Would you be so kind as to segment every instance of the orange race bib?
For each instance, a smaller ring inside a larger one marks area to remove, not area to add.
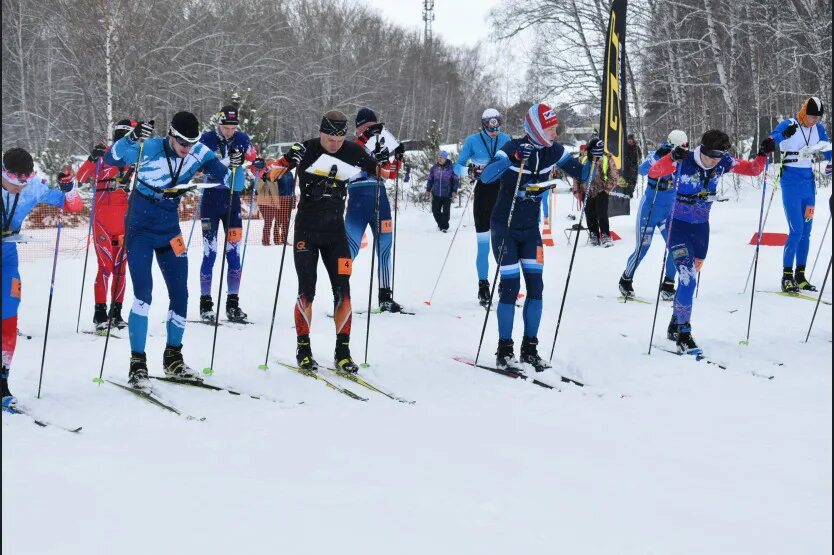
[[[183,256],[186,252],[186,245],[181,234],[178,235],[170,240],[170,245],[176,256]]]
[[[536,261],[539,265],[544,263],[544,251],[542,246],[537,246],[536,257]]]
[[[815,207],[813,206],[807,206],[805,210],[804,218],[806,221],[810,221],[814,216],[815,211]]]
[[[22,283],[20,279],[16,278],[12,278],[11,283],[11,289],[10,293],[11,297],[19,299],[21,298],[22,288]]]
[[[338,275],[346,275],[350,276],[352,272],[352,258],[338,258]]]
[[[242,228],[230,228],[227,233],[227,238],[229,242],[239,242],[242,238]]]
[[[700,272],[704,262],[704,259],[697,259],[696,257],[695,262],[695,268],[697,272]]]
[[[388,219],[387,220],[383,220],[380,222],[381,230],[382,233],[391,233],[392,231],[392,220]]]

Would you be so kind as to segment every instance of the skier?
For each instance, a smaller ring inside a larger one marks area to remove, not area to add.
[[[655,228],[659,228],[662,238],[667,241],[668,228],[667,223],[675,198],[673,176],[667,176],[660,179],[651,178],[647,179],[647,186],[641,202],[636,225],[636,243],[634,252],[629,256],[625,269],[619,281],[619,288],[622,295],[629,298],[634,296],[633,277],[640,263],[650,248]],[[666,142],[662,143],[658,149],[647,156],[638,169],[640,175],[647,176],[651,167],[659,160],[668,154],[677,146],[688,148],[688,139],[684,131],[676,129],[670,132]],[[664,279],[661,285],[661,293],[663,300],[670,301],[675,297],[675,281],[676,272],[674,260],[670,255],[666,260]]]
[[[617,186],[619,179],[619,172],[614,161],[605,153],[602,140],[595,136],[589,141],[587,151],[591,154],[582,162],[587,166],[584,173],[590,173],[590,167],[592,160],[595,167],[593,180],[588,186],[588,191],[584,196],[590,245],[595,246],[611,247],[614,243],[610,235],[608,209],[609,192]],[[572,188],[574,194],[580,201],[583,197],[581,181],[576,180]]]
[[[480,177],[484,187],[495,187],[499,192],[490,223],[493,253],[500,266],[499,300],[496,311],[498,322],[499,336],[496,364],[501,369],[524,370],[514,356],[512,334],[515,303],[520,286],[520,273],[524,274],[527,293],[523,311],[524,329],[520,362],[531,365],[538,373],[551,366],[537,354],[537,337],[542,309],[542,291],[543,249],[539,226],[541,191],[531,186],[548,179],[550,173],[557,164],[570,176],[581,180],[584,168],[556,141],[558,119],[553,109],[544,104],[533,104],[524,118],[525,136],[508,142],[498,150],[494,160],[485,167]],[[522,175],[518,189],[519,171]]]
[[[709,214],[722,175],[727,172],[756,177],[764,170],[767,156],[775,150],[775,141],[770,137],[762,141],[756,159],[748,161],[735,158],[727,151],[731,148],[730,140],[726,133],[715,129],[705,132],[698,147],[691,151],[679,144],[649,169],[649,178],[659,180],[675,175],[677,166],[681,167],[676,197],[670,217],[667,242],[668,256],[672,257],[677,268],[679,284],[674,300],[673,315],[667,330],[668,339],[675,341],[679,352],[696,355],[703,353],[692,337],[690,322],[697,277],[707,254],[709,239]]]
[[[488,108],[482,114],[480,131],[466,137],[455,164],[455,172],[460,178],[468,173],[470,180],[475,180],[473,207],[473,212],[477,242],[476,268],[478,276],[478,302],[484,307],[488,306],[490,296],[488,276],[489,270],[490,220],[498,193],[498,187],[486,187],[480,178],[483,168],[494,159],[497,153],[512,137],[500,131],[502,120],[500,113],[495,108]],[[471,161],[472,165],[466,165]]]
[[[128,325],[123,319],[121,313],[126,286],[125,271],[126,253],[124,247],[124,221],[128,205],[128,188],[134,170],[133,166],[117,167],[102,163],[96,173],[98,162],[110,148],[103,143],[99,143],[93,149],[87,160],[79,167],[76,178],[80,184],[98,176],[97,182],[93,186],[95,190],[95,198],[93,202],[93,237],[98,269],[94,285],[94,311],[93,322],[97,331],[105,331],[108,326],[108,319],[112,317],[112,325],[121,330]],[[117,141],[135,127],[135,121],[124,119],[115,124],[113,135],[113,142]],[[107,288],[112,273],[110,312],[107,311]]]
[[[391,209],[384,182],[378,186],[375,168],[374,171],[361,173],[348,184],[348,194],[349,198],[344,223],[352,259],[356,259],[360,250],[362,237],[369,224],[377,242],[378,271],[379,289],[378,296],[380,311],[401,312],[404,308],[394,301],[390,282],[391,270],[392,230]],[[369,108],[360,108],[355,119],[355,142],[364,148],[371,137],[380,135],[385,125],[379,122],[376,114]],[[393,153],[396,160],[386,165],[391,178],[395,178],[404,152],[404,146],[399,144]],[[378,216],[375,193],[379,189]]]
[[[816,152],[821,146],[825,147],[824,156],[826,160],[831,161],[831,146],[824,126],[821,122],[824,111],[823,103],[817,96],[806,99],[798,113],[796,118],[785,118],[770,135],[778,144],[782,155],[781,172],[782,196],[783,207],[789,227],[789,232],[783,255],[783,272],[781,282],[782,292],[797,293],[801,290],[816,292],[817,288],[809,283],[804,274],[809,250],[815,203],[815,188],[813,168]]]
[[[269,179],[274,181],[290,169],[295,168],[299,180],[300,198],[296,215],[294,233],[294,258],[298,279],[298,296],[294,310],[297,338],[296,360],[300,368],[316,371],[319,364],[313,359],[309,335],[312,316],[312,304],[315,297],[318,261],[321,256],[329,276],[334,298],[334,317],[336,332],[335,363],[342,370],[353,373],[359,370],[350,355],[349,345],[352,317],[349,280],[352,268],[352,259],[343,217],[348,180],[361,170],[368,174],[388,178],[391,174],[377,165],[388,162],[390,151],[382,147],[373,158],[360,145],[345,139],[347,131],[347,118],[342,112],[333,110],[326,113],[321,120],[319,137],[296,143],[278,161],[279,167],[270,171]]]
[[[242,239],[242,224],[240,194],[245,184],[244,171],[236,172],[234,184],[230,184],[231,173],[219,180],[207,175],[207,183],[218,183],[218,186],[203,191],[200,207],[201,223],[203,238],[203,258],[200,271],[200,318],[214,325],[215,315],[211,293],[212,275],[218,247],[217,235],[221,221],[228,239],[226,250],[228,289],[226,303],[226,315],[230,322],[247,323],[247,314],[240,309],[238,296],[241,276],[240,248]],[[219,122],[215,129],[202,134],[199,141],[213,151],[224,165],[228,165],[230,152],[235,149],[244,152],[245,159],[253,162],[258,158],[247,134],[238,130],[239,119],[237,106],[227,105],[221,108]],[[229,186],[234,189],[230,196]],[[233,204],[229,212],[229,201]],[[230,214],[231,221],[225,221]],[[257,163],[263,168],[263,162]]]
[[[201,382],[199,374],[184,363],[182,352],[182,339],[185,328],[188,296],[187,285],[188,259],[179,224],[178,207],[180,198],[194,187],[176,188],[180,183],[187,183],[201,168],[217,183],[223,183],[230,170],[241,166],[244,156],[243,151],[232,149],[228,169],[200,139],[199,122],[193,113],[182,111],[174,114],[166,137],[152,137],[154,121],[139,121],[132,131],[114,143],[104,157],[104,162],[114,166],[139,165],[135,188],[130,195],[128,211],[125,221],[125,245],[134,298],[128,321],[131,351],[128,383],[134,388],[145,389],[149,387],[145,348],[148,328],[148,315],[153,293],[152,266],[154,253],[168,290],[169,301],[166,347],[163,354],[163,365],[166,376]]]
[[[84,206],[74,184],[70,169],[64,170],[57,177],[59,189],[50,189],[45,179],[37,176],[34,171],[34,162],[30,153],[21,148],[11,148],[4,153],[2,159],[2,242],[2,372],[0,376],[0,390],[3,410],[13,409],[17,401],[9,389],[8,382],[11,363],[16,345],[18,312],[22,291],[15,235],[19,234],[24,220],[37,204],[44,203],[63,209],[67,212],[80,212]]]
[[[449,153],[444,150],[440,150],[437,157],[437,163],[431,167],[427,180],[425,194],[426,198],[432,197],[432,213],[440,231],[447,232],[449,227],[450,207],[458,188],[459,179],[454,172],[453,167],[449,159]]]

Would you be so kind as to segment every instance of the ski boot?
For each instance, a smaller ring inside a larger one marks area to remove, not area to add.
[[[216,315],[213,309],[213,303],[212,299],[210,295],[200,295],[200,318],[205,322],[212,323],[216,320]]]
[[[108,320],[107,307],[106,303],[96,303],[94,309],[94,324],[96,332],[102,332],[107,330],[108,324]]]
[[[786,293],[793,294],[799,293],[799,287],[794,279],[792,268],[785,268],[783,272],[781,283],[781,288],[782,292]]]
[[[514,344],[512,339],[499,339],[498,346],[496,353],[496,367],[499,369],[519,373],[523,373],[523,370],[514,355]]]
[[[591,232],[589,232],[589,236],[588,243],[592,246],[600,246],[600,239],[598,234]]]
[[[619,290],[622,296],[628,298],[634,297],[634,290],[632,284],[634,278],[626,278],[624,273],[619,280]]]
[[[794,276],[794,281],[799,290],[804,291],[815,292],[817,291],[817,287],[809,283],[805,276],[804,272],[805,268],[804,266],[797,266]]]
[[[678,352],[682,354],[695,355],[695,356],[702,355],[703,351],[698,346],[694,340],[691,333],[691,326],[688,324],[682,324],[678,326],[678,336],[676,342]]]
[[[676,315],[675,317],[674,313],[667,328],[667,339],[671,341],[678,341],[678,325]]]
[[[520,362],[528,364],[532,366],[536,372],[541,372],[551,367],[551,365],[540,357],[537,352],[538,339],[534,337],[523,336],[520,352]]]
[[[313,359],[311,349],[309,335],[297,336],[296,361],[300,369],[314,372],[318,370],[319,366],[317,362]]]
[[[337,368],[345,372],[353,374],[357,373],[360,367],[352,360],[349,349],[349,334],[339,334],[337,337],[334,359]]]
[[[247,314],[239,308],[239,299],[238,294],[228,294],[226,302],[226,312],[227,318],[230,322],[241,323],[248,323]]]
[[[670,301],[674,300],[676,292],[675,287],[674,279],[668,277],[664,277],[663,281],[660,288],[661,296],[662,300],[666,301]]]
[[[120,302],[112,302],[111,305],[109,316],[112,320],[112,326],[120,330],[124,329],[127,325],[127,322],[123,320],[122,315],[121,317],[122,303]]]
[[[143,352],[131,352],[129,375],[128,384],[135,389],[146,390],[150,389],[150,383],[148,375],[148,371],[146,361],[146,354]]]
[[[485,308],[489,306],[490,294],[490,284],[488,280],[479,280],[478,285],[478,299],[481,306]]]
[[[605,248],[608,248],[614,246],[614,242],[610,235],[608,234],[601,234],[599,241],[600,245]]]
[[[392,291],[390,288],[379,288],[379,306],[381,312],[391,312],[393,313],[402,312],[403,308],[402,306],[394,301]]]
[[[182,345],[175,347],[167,344],[163,356],[163,364],[165,375],[168,377],[187,381],[202,382],[202,378],[199,373],[186,365],[181,352]]]
[[[6,412],[13,412],[17,401],[16,399],[10,391],[8,385],[8,381],[9,369],[4,366],[2,368],[2,377],[0,380],[0,393],[2,397],[2,410]]]

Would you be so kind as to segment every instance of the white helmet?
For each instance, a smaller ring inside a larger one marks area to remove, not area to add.
[[[495,128],[500,127],[502,122],[502,118],[500,114],[497,109],[491,108],[487,108],[482,114],[482,126],[485,128]]]
[[[676,146],[688,146],[688,138],[685,132],[681,130],[675,129],[670,132],[668,136],[668,141],[671,145]]]

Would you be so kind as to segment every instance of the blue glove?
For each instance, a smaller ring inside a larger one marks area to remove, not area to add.
[[[67,193],[71,191],[74,186],[74,182],[71,170],[66,169],[57,175],[57,179],[59,187],[62,192]]]
[[[253,166],[257,169],[263,169],[265,166],[265,162],[264,158],[260,157],[258,157],[252,162],[252,166]]]
[[[533,152],[535,148],[532,144],[528,143],[522,143],[517,148],[517,150],[512,154],[516,161],[520,162],[524,162],[528,161]]]

